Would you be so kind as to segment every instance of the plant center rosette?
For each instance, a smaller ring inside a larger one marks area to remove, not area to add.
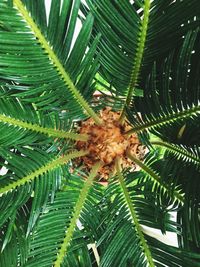
[[[107,107],[100,112],[100,118],[102,121],[102,125],[96,125],[92,118],[86,119],[88,120],[82,122],[80,127],[78,131],[81,134],[87,134],[89,137],[87,142],[79,141],[75,144],[78,150],[88,150],[89,154],[79,159],[79,163],[84,163],[84,167],[89,171],[96,162],[100,160],[104,163],[99,172],[100,179],[107,180],[109,176],[115,174],[115,159],[120,156],[121,162],[121,168],[128,168],[135,169],[136,167],[135,163],[130,160],[126,155],[127,150],[132,154],[137,156],[139,159],[143,159],[145,152],[145,146],[141,145],[138,138],[136,133],[129,136],[125,134],[131,128],[126,122],[121,126],[119,122],[120,112],[116,112]]]

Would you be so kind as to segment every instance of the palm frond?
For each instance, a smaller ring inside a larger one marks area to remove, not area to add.
[[[153,145],[160,146],[166,148],[168,153],[172,153],[177,159],[181,159],[185,162],[191,162],[199,168],[200,162],[200,154],[199,147],[186,147],[179,145],[170,144],[165,142],[159,141],[154,141],[150,143]]]
[[[152,169],[153,164],[156,160],[157,159],[151,156],[152,155],[147,156],[145,162],[142,162],[134,156],[129,153],[128,154],[127,156],[132,160],[141,168],[142,172],[144,172],[146,176],[145,180],[147,181],[150,179],[152,182],[152,193],[155,189],[155,192],[158,188],[160,190],[159,192],[160,196],[165,195],[165,194],[171,197],[176,203],[176,200],[179,204],[184,202],[184,197],[182,193],[180,192],[181,190],[177,188],[173,188],[169,183],[165,183],[161,177],[157,174],[155,170]]]
[[[103,77],[111,83],[118,90],[120,90],[120,95],[124,95],[127,91],[127,88],[130,83],[134,63],[135,61],[135,68],[138,68],[134,83],[136,82],[140,65],[141,58],[143,51],[144,40],[140,38],[139,34],[142,29],[141,19],[137,12],[138,7],[133,9],[131,5],[128,1],[120,1],[113,3],[109,1],[88,1],[89,5],[92,9],[96,18],[95,24],[96,30],[101,32],[102,35],[101,40],[101,49],[103,56],[101,59],[101,62],[104,68],[103,72]],[[141,42],[141,47],[142,51],[138,51],[138,55],[137,60],[133,60],[139,46],[137,42]]]
[[[73,158],[86,154],[79,152],[73,152],[67,155],[52,160],[47,163],[47,154],[38,151],[27,149],[19,149],[18,152],[21,152],[21,155],[16,155],[13,153],[9,153],[2,149],[1,148],[0,155],[5,160],[4,162],[7,172],[1,179],[1,212],[0,225],[2,225],[15,211],[21,207],[33,196],[28,226],[27,230],[27,234],[29,234],[36,221],[39,214],[44,207],[49,197],[53,200],[55,192],[60,186],[62,178],[62,170],[60,167]],[[15,205],[11,205],[14,200]],[[21,170],[23,167],[23,173]]]
[[[200,108],[200,104],[196,105],[198,106],[193,106],[190,108],[181,111],[179,110],[178,109],[176,113],[173,108],[170,113],[170,111],[165,113],[161,111],[159,115],[157,116],[153,115],[155,114],[149,114],[148,118],[146,118],[146,121],[138,123],[130,130],[126,134],[130,135],[135,132],[141,132],[146,130],[153,129],[159,130],[159,128],[165,128],[162,126],[169,125],[173,125],[173,123],[184,123],[184,120],[188,118],[192,119],[199,118]],[[129,118],[131,118],[130,114],[132,113],[129,113]]]
[[[76,227],[77,221],[80,216],[80,214],[82,210],[91,186],[92,186],[93,181],[97,174],[102,164],[99,161],[92,169],[90,174],[87,179],[81,192],[80,191],[79,199],[78,199],[75,207],[74,208],[74,212],[73,216],[71,220],[62,244],[58,252],[54,265],[55,267],[59,267],[60,265],[63,261],[64,256],[66,253],[70,242],[73,235],[74,231]]]
[[[151,191],[143,190],[144,184],[138,184],[137,181],[142,176],[138,173],[134,173],[135,180],[133,180],[133,175],[123,176],[120,174],[119,183],[116,179],[110,184],[105,193],[107,200],[107,209],[102,220],[105,226],[105,231],[100,237],[97,246],[102,249],[101,256],[100,266],[144,266],[165,266],[167,256],[167,266],[192,266],[197,263],[199,264],[197,254],[190,254],[185,250],[178,249],[159,242],[158,240],[151,238],[143,232],[143,225],[148,225],[154,228],[160,228],[159,224],[161,224],[160,218],[164,218],[164,214],[169,216],[167,220],[165,216],[165,221],[162,222],[168,230],[176,232],[178,235],[180,226],[170,219],[170,209],[169,207],[159,206],[156,197],[151,194]],[[159,217],[159,212],[164,213]],[[185,254],[185,258],[186,262],[182,259]]]
[[[40,210],[44,204],[45,205],[46,200],[51,194],[53,199],[54,192],[59,188],[61,176],[57,176],[56,171],[52,171],[51,174],[46,174],[41,172],[41,177],[34,176],[36,177],[34,178],[28,174],[32,171],[34,174],[34,170],[40,168],[42,164],[45,164],[50,157],[42,151],[38,151],[25,148],[17,151],[17,153],[13,152],[9,152],[5,149],[1,149],[0,152],[1,157],[4,161],[0,164],[6,168],[6,173],[2,176],[1,174],[1,216],[0,223],[1,225],[9,219],[18,209],[22,207],[34,196],[31,195],[35,192],[37,197],[38,192],[40,197],[38,200],[33,200],[34,203],[41,203]],[[33,178],[26,181],[29,182],[21,186],[25,180],[21,176]],[[38,182],[46,193],[45,195],[38,186]],[[33,204],[33,210],[36,208]],[[33,213],[31,217],[35,217]],[[33,183],[33,179],[36,179]]]
[[[136,104],[137,110],[141,112],[141,117],[139,123],[131,114],[136,111],[134,105],[129,113],[129,118],[135,126],[133,131],[142,131],[146,129],[153,129],[152,132],[165,140],[166,136],[174,141],[174,140],[179,138],[179,133],[182,127],[189,122],[195,124],[199,121],[199,76],[193,76],[195,71],[199,67],[193,52],[197,50],[197,46],[199,42],[199,30],[198,28],[193,31],[189,31],[182,42],[182,46],[178,50],[178,51],[171,54],[161,62],[159,64],[155,63],[146,83],[146,87],[144,97],[138,100]],[[173,62],[176,62],[180,60],[180,64],[174,68]],[[190,88],[193,88],[192,94]]]
[[[133,3],[129,1],[111,1],[105,0],[101,1],[93,0],[88,0],[87,2],[91,9],[96,19],[94,24],[96,32],[101,32],[102,36],[100,44],[100,48],[103,54],[100,60],[102,66],[101,73],[108,82],[113,85],[119,95],[126,95],[131,79],[133,73],[136,77],[135,81],[132,85],[133,88],[143,88],[144,83],[143,80],[147,75],[150,68],[154,60],[164,57],[181,43],[183,37],[189,29],[196,29],[199,25],[199,15],[197,11],[200,8],[198,0],[189,1],[177,1],[175,2],[171,0],[167,1],[133,1]],[[138,70],[134,69],[136,65],[138,66]],[[137,61],[142,63],[135,65]],[[169,25],[166,28],[166,21]]]
[[[199,208],[198,208],[200,200],[199,197],[199,170],[193,162],[194,161],[189,161],[177,158],[177,156],[173,154],[166,151],[162,164],[162,168],[161,175],[165,180],[167,176],[169,182],[175,179],[177,184],[181,185],[182,191],[183,189],[185,199],[185,203],[182,208],[178,210],[177,217],[177,222],[182,225],[181,235],[179,236],[180,244],[183,247],[192,251],[197,251],[200,243],[200,233]],[[196,250],[194,249],[196,246]]]
[[[152,257],[151,252],[146,241],[142,232],[141,226],[138,220],[134,205],[131,201],[131,199],[128,191],[126,187],[126,183],[124,182],[124,178],[122,174],[121,173],[121,169],[119,160],[117,160],[116,167],[120,185],[123,192],[124,197],[132,218],[132,220],[135,226],[135,230],[137,235],[139,238],[141,246],[142,247],[146,263],[144,264],[147,264],[152,267],[156,266],[155,265]],[[143,265],[143,262],[142,263]]]
[[[70,160],[79,157],[86,155],[89,152],[83,151],[76,151],[72,152],[67,155],[63,155],[58,158],[57,157],[46,163],[41,166],[41,161],[39,163],[39,161],[37,162],[40,167],[32,172],[30,174],[30,169],[34,166],[32,163],[31,168],[28,169],[29,173],[23,177],[15,181],[10,180],[10,182],[6,181],[7,184],[3,186],[0,190],[0,194],[6,194],[7,192],[15,190],[16,188],[21,186],[29,182],[30,182],[39,176],[44,174],[61,166],[66,163]],[[9,153],[6,153],[2,151],[0,151],[2,156],[6,155],[5,159],[10,163],[13,164],[12,168],[15,172],[15,174],[20,173],[20,167],[22,166],[22,162],[18,160],[17,162],[17,157],[21,159],[21,157],[17,156],[16,155],[9,158]],[[38,154],[40,153],[35,153],[35,151],[29,151],[28,156],[34,157],[34,152],[38,158]],[[24,149],[22,153],[27,151]],[[25,161],[25,158],[22,159]],[[25,174],[28,171],[26,170]],[[30,166],[30,161],[29,164]]]
[[[90,92],[87,88],[87,95],[91,95],[94,89],[92,85],[92,78],[94,77],[97,67],[93,65],[93,56],[85,57],[85,53],[89,39],[93,22],[92,16],[88,15],[75,45],[72,51],[64,51],[60,56],[64,58],[64,64],[59,58],[54,51],[48,42],[48,35],[46,38],[42,31],[47,27],[45,20],[40,14],[45,15],[44,8],[44,1],[27,4],[30,1],[13,0],[14,9],[4,4],[1,4],[1,12],[7,15],[2,23],[10,25],[13,31],[1,31],[1,47],[2,53],[6,48],[7,52],[1,55],[1,62],[0,77],[7,81],[7,91],[21,98],[25,101],[34,102],[37,107],[48,109],[59,108],[77,111],[81,109],[77,107],[76,100],[93,118],[99,122],[97,116],[84,99],[82,95],[86,87],[91,88]],[[76,1],[72,9],[75,14],[68,23],[73,23],[72,28],[69,28],[70,34],[70,38],[66,40],[70,42],[73,36],[75,23],[77,19],[77,11],[80,1]],[[87,84],[80,83],[82,75],[86,75],[83,71],[83,66],[87,59],[87,75],[92,75]],[[59,19],[63,22],[68,19],[69,13],[72,10],[70,8],[66,14],[58,14]],[[31,7],[31,11],[34,13],[33,19],[25,8],[26,3],[28,8]],[[84,36],[84,43],[80,47],[80,41]],[[49,22],[49,34],[53,26]],[[63,29],[64,40],[66,32],[67,27]],[[78,83],[84,86],[77,89],[76,86]],[[41,8],[41,13],[39,14],[35,11]],[[12,21],[6,21],[8,17],[12,17]],[[62,49],[63,51],[66,44],[64,41]],[[38,21],[39,25],[36,24],[34,20]],[[12,79],[12,85],[8,84]],[[64,1],[65,6],[68,1]],[[67,56],[63,54],[67,52]],[[38,19],[35,17],[39,15]],[[51,14],[51,21],[53,19]]]
[[[79,140],[86,141],[87,139],[87,137],[88,136],[79,134],[62,131],[53,129],[54,128],[44,128],[39,125],[26,122],[22,121],[21,120],[5,116],[6,115],[0,115],[0,121],[4,123],[5,124],[11,125],[15,127],[17,127],[31,131],[48,135],[49,136],[51,136],[59,138],[68,138],[74,140]]]
[[[14,147],[26,145],[33,146],[39,143],[44,145],[48,145],[55,144],[55,140],[52,138],[64,139],[68,138],[74,140],[87,140],[87,136],[77,134],[71,131],[71,121],[67,120],[63,120],[58,114],[52,113],[48,113],[44,114],[42,111],[35,110],[34,106],[22,103],[16,98],[12,99],[4,98],[6,99],[0,99],[0,126],[1,134],[0,139],[1,143],[1,147]]]
[[[39,261],[41,266],[51,266],[56,259],[57,253],[62,243],[63,239],[65,235],[65,231],[66,225],[70,224],[70,218],[72,215],[73,210],[73,206],[77,198],[77,193],[74,189],[73,192],[61,192],[56,194],[55,198],[53,203],[48,203],[45,212],[41,214],[38,222],[32,234],[32,237],[30,241],[30,249],[27,260],[25,266],[30,267],[37,266]],[[79,251],[78,249],[74,252],[78,252],[81,256],[82,252],[82,247],[84,247],[84,241],[83,237],[79,236],[79,241],[83,242],[79,243]],[[71,260],[74,266],[79,266],[75,263],[79,260],[78,259],[77,255],[72,252],[71,255]]]
[[[157,239],[146,236],[146,238],[149,242],[151,244],[152,252],[153,257],[155,258],[156,266],[160,266],[164,267],[166,264],[166,259],[167,261],[168,266],[173,267],[177,267],[196,266],[200,266],[199,259],[199,255],[196,253],[192,253],[186,250],[183,250],[172,246],[168,246],[165,244],[157,240]]]
[[[29,241],[30,240],[26,239],[26,226],[28,210],[26,206],[22,207],[24,208],[18,210],[17,214],[17,216],[15,211],[10,218],[9,222],[2,229],[1,236],[0,240],[1,248],[0,262],[1,266],[15,266],[19,265],[23,266],[25,263],[27,257],[26,252],[27,254]],[[5,231],[5,233],[3,236],[3,231]]]
[[[75,176],[68,179],[65,186],[65,190],[68,188],[67,192],[59,192],[55,195],[55,199],[53,203],[49,202],[45,210],[41,214],[38,222],[32,234],[30,244],[30,251],[28,255],[28,260],[25,266],[37,266],[39,258],[41,266],[49,266],[53,264],[53,266],[59,266],[63,261],[68,267],[70,262],[73,262],[73,266],[84,266],[84,264],[88,262],[89,266],[91,266],[91,259],[89,255],[89,251],[86,247],[88,241],[84,236],[89,234],[87,233],[81,232],[77,225],[78,219],[83,216],[80,214],[87,212],[87,207],[86,202],[88,202],[90,198],[96,199],[94,192],[92,194],[91,186],[99,168],[100,164],[98,163],[93,169],[85,182],[79,177]],[[48,235],[48,239],[45,237]]]

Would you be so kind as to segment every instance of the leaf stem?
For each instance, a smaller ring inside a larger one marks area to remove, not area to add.
[[[158,128],[166,124],[173,122],[179,121],[189,117],[193,117],[200,113],[200,105],[197,105],[185,110],[170,114],[165,115],[162,117],[153,119],[153,120],[145,122],[134,127],[130,130],[125,133],[128,135],[130,135],[136,132],[140,132],[145,130],[150,129]]]
[[[45,165],[41,167],[37,170],[18,180],[9,184],[8,185],[1,188],[0,189],[0,195],[8,192],[15,189],[20,186],[24,185],[24,184],[33,180],[37,177],[52,170],[57,168],[62,165],[66,164],[69,160],[86,155],[89,152],[85,151],[75,151],[63,156],[63,155],[58,158],[52,160]]]
[[[44,134],[58,138],[68,138],[74,140],[82,141],[86,141],[88,140],[88,136],[85,134],[79,134],[71,132],[66,132],[62,130],[59,130],[51,128],[42,127],[36,124],[34,124],[22,121],[18,119],[13,118],[5,115],[1,115],[0,113],[0,122],[1,122],[21,128]]]
[[[144,51],[146,39],[148,27],[149,18],[150,10],[150,0],[145,0],[143,10],[144,8],[144,12],[143,19],[141,25],[140,30],[138,34],[138,46],[136,51],[136,55],[134,60],[133,67],[129,84],[128,89],[128,91],[124,106],[120,117],[120,121],[122,124],[125,117],[125,111],[126,107],[130,104],[135,87],[137,84],[139,74],[142,62]]]
[[[154,145],[163,147],[167,148],[168,151],[172,153],[178,157],[181,157],[183,160],[186,156],[186,158],[195,163],[199,165],[200,167],[200,158],[198,157],[194,154],[183,148],[179,146],[170,144],[166,142],[160,141],[152,141],[151,144]]]
[[[97,162],[93,167],[81,191],[78,199],[74,208],[74,211],[73,216],[71,220],[70,225],[67,230],[65,234],[65,237],[61,246],[61,247],[58,252],[57,258],[54,264],[54,267],[60,267],[66,254],[68,247],[73,236],[74,231],[76,227],[78,218],[79,218],[84,205],[88,194],[91,187],[93,183],[93,181],[97,174],[102,164],[101,162]]]
[[[174,190],[173,191],[171,195],[170,192],[171,191],[169,185],[165,184],[161,179],[161,177],[156,174],[151,168],[142,162],[136,157],[133,155],[128,151],[127,153],[127,157],[136,163],[143,171],[145,173],[149,176],[154,183],[159,184],[160,187],[166,192],[168,192],[168,195],[171,196],[177,200],[182,203],[184,202],[184,198],[178,191]]]
[[[40,43],[47,53],[50,59],[53,63],[57,70],[57,71],[61,76],[67,86],[75,98],[82,108],[84,108],[88,115],[89,115],[93,118],[96,123],[97,124],[101,124],[101,120],[89,105],[75,86],[71,79],[69,75],[66,71],[58,58],[52,49],[42,33],[32,18],[33,17],[30,17],[29,13],[25,8],[21,0],[13,0],[13,2],[16,7],[23,17],[33,32]]]
[[[152,258],[151,252],[147,243],[144,237],[144,235],[142,231],[142,229],[138,220],[137,216],[133,202],[132,202],[127,188],[125,183],[124,178],[121,172],[120,160],[117,157],[116,163],[117,177],[118,175],[120,185],[124,195],[125,200],[129,209],[130,213],[132,217],[133,222],[135,226],[137,234],[140,240],[141,248],[142,246],[145,255],[148,262],[148,266],[153,267],[155,267],[155,265]]]

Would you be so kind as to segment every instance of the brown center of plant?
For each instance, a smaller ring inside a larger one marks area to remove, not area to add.
[[[120,113],[112,111],[108,107],[100,112],[100,118],[102,121],[102,125],[96,125],[92,118],[88,119],[82,123],[78,133],[87,134],[89,137],[88,142],[78,141],[76,145],[79,150],[83,149],[88,151],[89,153],[81,159],[83,162],[86,169],[90,170],[95,163],[100,160],[104,163],[103,167],[100,169],[99,174],[100,178],[107,179],[109,178],[109,174],[115,174],[115,158],[120,157],[121,161],[121,165],[123,169],[129,167],[134,170],[136,167],[134,162],[127,158],[126,153],[128,150],[132,154],[137,156],[140,160],[144,157],[145,147],[141,145],[138,138],[136,133],[129,136],[125,134],[131,128],[126,122],[121,126],[119,122]]]

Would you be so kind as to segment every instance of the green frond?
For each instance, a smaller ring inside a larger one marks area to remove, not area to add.
[[[89,138],[85,135],[84,135],[73,133],[69,133],[62,131],[50,128],[45,128],[40,126],[36,124],[32,124],[28,122],[26,122],[0,114],[0,122],[2,122],[5,124],[11,125],[15,127],[17,127],[31,131],[44,134],[58,138],[68,138],[74,140],[80,140],[85,141]]]
[[[121,0],[117,1],[101,0],[103,1],[93,0],[86,0],[96,19],[94,23],[95,32],[100,32],[102,35],[99,46],[102,53],[100,60],[101,66],[100,70],[101,74],[106,81],[113,86],[117,96],[127,96],[127,91],[133,74],[136,78],[134,87],[143,89],[145,84],[144,79],[148,76],[148,72],[155,60],[163,57],[175,48],[179,46],[184,36],[189,29],[194,29],[199,26],[199,11],[200,6],[198,0],[186,1],[178,1],[174,2],[170,0],[151,1],[149,8],[148,1],[125,1]],[[141,63],[134,66],[140,66],[139,71],[133,67],[136,61]],[[141,32],[141,24],[148,27],[148,30],[145,26]],[[142,52],[138,58],[139,46]],[[142,61],[139,60],[142,55]]]
[[[102,66],[105,67],[102,71],[103,78],[113,85],[113,90],[120,92],[120,95],[124,95],[127,91],[131,78],[133,67],[135,55],[139,46],[138,44],[140,40],[141,26],[141,19],[137,12],[137,8],[133,8],[128,1],[119,1],[115,3],[111,1],[87,1],[93,13],[96,18],[94,26],[96,31],[101,33],[100,48],[102,52],[102,56],[100,59]],[[138,50],[138,60],[140,55]]]
[[[196,148],[184,147],[180,145],[170,144],[166,142],[158,141],[154,141],[150,143],[153,145],[158,146],[160,146],[168,149],[166,150],[170,152],[168,153],[172,153],[177,159],[181,159],[185,162],[192,162],[199,167],[200,163],[200,160],[199,153],[200,155],[199,148]]]
[[[148,225],[153,228],[157,228],[157,224],[163,223],[168,230],[178,234],[181,226],[171,220],[170,215],[171,211],[177,207],[176,205],[172,207],[171,203],[163,205],[159,205],[156,195],[152,194],[150,186],[148,191],[144,188],[148,181],[144,181],[144,183],[136,183],[141,177],[141,172],[134,172],[131,174],[120,174],[123,178],[123,183],[117,179],[114,179],[109,185],[105,192],[104,206],[105,205],[102,221],[105,230],[98,240],[97,247],[101,251],[100,266],[135,266],[147,266],[147,259],[145,256],[144,241],[148,246],[148,250],[151,254],[151,258],[156,266],[160,263],[160,266],[192,266],[199,263],[197,254],[188,254],[187,250],[184,250],[173,247],[160,242],[157,239],[151,238],[143,232],[143,225]],[[140,236],[143,236],[144,242],[141,242],[138,233],[138,229],[140,229]],[[161,222],[164,218],[165,216],[165,221]],[[134,219],[136,215],[137,220]],[[183,255],[185,256],[183,261]]]
[[[47,153],[38,149],[28,148],[18,148],[18,150],[10,152],[2,148],[0,150],[1,166],[4,166],[5,170],[5,175],[1,174],[1,187],[0,224],[1,226],[20,208],[24,206],[27,202],[31,203],[29,222],[27,226],[27,232],[28,234],[37,220],[38,214],[45,205],[45,204],[49,198],[53,201],[55,192],[60,188],[62,180],[63,180],[62,171],[58,164],[64,164],[70,156],[56,157],[53,161]],[[71,156],[78,154],[74,152]]]
[[[157,173],[151,169],[151,167],[141,161],[133,155],[129,153],[126,155],[139,166],[143,172],[147,174],[147,175],[152,181],[154,185],[153,184],[152,191],[155,186],[156,185],[157,185],[163,190],[164,194],[166,193],[176,201],[183,204],[184,202],[184,196],[178,191],[175,189],[173,192],[172,189],[171,190],[170,185],[164,183]]]
[[[65,266],[86,266],[84,265],[91,266],[96,263],[95,258],[91,258],[93,253],[87,245],[94,243],[92,234],[86,231],[84,227],[89,221],[88,214],[89,216],[91,210],[96,213],[96,209],[99,198],[100,191],[96,189],[93,181],[99,165],[98,163],[89,174],[89,180],[80,179],[82,178],[78,175],[71,173],[65,183],[65,190],[61,192],[57,192],[53,202],[48,201],[47,206],[40,214],[38,222],[29,238],[30,238],[30,249],[28,252],[26,267],[33,267],[37,266],[39,261],[41,267],[45,267],[57,264],[59,267],[58,259],[62,261]],[[93,222],[96,221],[94,217]],[[67,247],[64,245],[70,245]]]
[[[14,212],[12,217],[11,215],[8,225],[7,223],[8,227],[6,230],[6,227],[2,228],[1,233],[0,244],[1,248],[0,263],[1,266],[15,266],[19,265],[23,266],[25,264],[27,253],[29,243],[25,236],[25,233],[26,229],[25,229],[27,218],[27,212],[24,206],[24,209],[20,209],[18,213]],[[5,233],[2,232],[4,231]]]
[[[49,200],[53,202],[56,191],[61,187],[62,183],[62,170],[57,168],[46,173],[41,176],[34,179],[33,184],[34,184],[31,198],[29,200],[31,203],[28,220],[27,224],[26,235],[26,239],[29,236],[33,228],[37,222],[41,211],[45,210],[47,203]]]
[[[72,152],[67,155],[63,155],[58,158],[54,159],[38,169],[14,182],[12,182],[9,184],[5,186],[0,189],[0,195],[7,193],[7,192],[15,190],[16,188],[21,186],[33,180],[37,177],[45,173],[63,165],[64,164],[66,164],[69,160],[86,155],[88,153],[84,151],[75,151],[73,152]]]
[[[195,119],[193,118],[199,117],[200,109],[200,105],[199,105],[189,108],[182,111],[176,111],[178,112],[171,111],[173,112],[172,114],[168,113],[168,114],[163,112],[156,117],[155,118],[153,114],[149,114],[149,117],[152,119],[147,119],[147,121],[139,124],[139,123],[126,133],[128,135],[130,135],[135,132],[140,132],[151,129],[155,129],[160,128],[165,125],[167,124],[170,125],[177,122],[184,122],[184,119],[190,118],[191,119]]]
[[[1,212],[0,221],[1,231],[3,231],[3,228],[6,227],[7,221],[12,218],[12,220],[15,220],[15,215],[17,210],[24,206],[25,204],[31,196],[32,189],[30,185],[29,185],[22,187],[15,192],[16,191],[10,192],[7,195],[1,196],[1,204],[0,208]],[[8,242],[4,240],[4,244],[2,244],[2,248],[4,249],[7,245]],[[4,235],[5,237],[5,232],[3,232],[2,239]],[[10,229],[11,232],[15,231],[13,230],[15,229]],[[8,236],[12,234],[9,234],[8,232]],[[13,219],[12,217],[13,215]]]
[[[188,30],[195,30],[199,25],[199,6],[200,8],[199,2],[195,0],[189,1],[177,1],[175,2],[171,0],[163,0],[159,1],[153,0],[151,6],[151,11],[149,21],[149,26],[147,36],[144,58],[144,72],[146,69],[150,69],[154,61],[161,58],[167,54],[175,48],[180,46],[181,42]]]
[[[177,221],[181,226],[181,232],[179,236],[179,243],[180,247],[184,247],[188,250],[194,251],[195,246],[197,251],[200,244],[200,227],[199,212],[197,207],[200,200],[199,192],[200,188],[199,181],[199,169],[194,165],[193,161],[183,161],[182,158],[178,159],[176,155],[167,152],[164,154],[164,158],[162,161],[161,174],[163,178],[169,183],[175,179],[177,184],[181,185],[181,187],[184,193],[185,203],[182,207],[177,213]]]
[[[77,224],[77,221],[79,217],[83,207],[89,191],[92,185],[93,181],[97,174],[102,164],[100,162],[95,165],[94,166],[91,171],[90,174],[87,179],[81,192],[80,193],[79,198],[74,209],[74,213],[69,226],[66,232],[62,245],[59,250],[57,256],[57,258],[54,264],[55,267],[60,267],[61,264],[65,255],[67,252],[68,246],[73,235],[75,228]]]
[[[13,2],[17,9],[21,14],[23,18],[27,23],[30,28],[33,32],[40,43],[41,45],[44,49],[57,70],[58,73],[60,74],[66,85],[72,93],[78,102],[79,102],[80,106],[84,108],[88,114],[89,115],[94,118],[95,121],[99,124],[100,124],[100,122],[97,116],[89,106],[75,86],[70,77],[62,65],[54,52],[37,26],[29,15],[29,14],[20,0],[13,0]],[[90,27],[89,24],[88,27]]]
[[[200,256],[196,253],[188,252],[187,250],[181,249],[171,246],[167,245],[162,242],[159,241],[155,238],[150,237],[146,236],[146,238],[151,245],[152,247],[152,252],[153,256],[155,259],[157,266],[161,266],[163,267],[166,265],[166,261],[167,261],[167,265],[171,267],[183,267],[192,266],[190,267],[196,266],[200,266],[200,261],[199,263]]]
[[[137,83],[138,77],[140,71],[141,65],[142,60],[145,46],[146,37],[148,28],[148,24],[150,11],[150,4],[151,6],[150,0],[146,0],[144,1],[143,12],[144,12],[140,31],[138,39],[138,46],[136,51],[137,51],[134,59],[134,63],[131,75],[131,78],[129,86],[129,91],[127,95],[127,102],[126,100],[127,107],[130,103],[132,94],[131,92],[131,88],[133,89]]]
[[[40,15],[35,11],[41,9],[42,13],[42,3],[35,2],[32,6],[26,1],[17,0],[13,2],[15,8],[12,8],[5,4],[1,4],[1,9],[3,13],[8,15],[4,19],[3,23],[11,25],[12,31],[1,31],[0,35],[2,44],[1,47],[2,54],[0,62],[0,76],[7,82],[4,87],[9,94],[15,95],[28,102],[35,102],[36,106],[44,109],[51,108],[49,109],[58,108],[67,109],[80,115],[80,106],[88,112],[99,123],[99,119],[82,95],[86,89],[90,96],[94,90],[92,79],[96,73],[97,67],[94,57],[94,52],[86,55],[86,49],[90,37],[93,20],[92,16],[88,15],[78,38],[72,51],[68,51],[66,60],[62,62],[59,57],[62,58],[63,54],[57,56],[58,47],[50,45],[48,38],[43,31],[47,26],[41,18],[39,20],[35,17]],[[58,20],[61,19],[60,23],[65,23],[70,11],[79,8],[78,0],[75,6],[69,6],[68,12],[63,14],[58,14]],[[33,18],[26,9],[25,4],[29,7],[33,8],[35,13]],[[86,75],[91,77],[87,81],[83,83],[83,79]],[[70,20],[73,20],[73,25],[77,20],[77,15]],[[50,22],[48,27],[51,32],[53,26]],[[84,38],[84,42],[80,47],[80,39]],[[74,34],[74,26],[72,26],[72,33],[71,40]],[[7,21],[8,16],[12,17],[12,21]],[[8,54],[3,53],[7,48]],[[62,1],[65,6],[67,1]],[[67,30],[63,28],[63,34]],[[40,22],[38,26],[35,21]],[[77,100],[80,105],[75,104]],[[61,3],[57,6],[61,7]],[[71,23],[69,19],[68,23]]]
[[[190,131],[195,128],[198,132],[199,110],[199,84],[200,82],[198,72],[200,68],[198,61],[199,31],[198,27],[193,30],[187,32],[178,48],[169,53],[166,57],[162,58],[154,63],[144,82],[144,97],[137,100],[128,112],[128,116],[137,131],[148,129],[163,140],[168,142],[179,143],[186,131]],[[140,114],[137,119],[134,116],[137,110]],[[185,140],[184,143],[190,145],[189,140]],[[181,129],[184,130],[181,137],[180,136]],[[191,125],[191,130],[188,130],[189,125]]]
[[[28,12],[23,4],[21,0],[13,0],[14,5],[17,9],[38,40],[48,56],[52,62],[58,73],[60,74],[66,85],[72,93],[75,98],[79,103],[82,108],[84,108],[87,113],[92,117],[93,117],[97,124],[100,124],[100,121],[98,117],[90,107],[81,94],[75,86],[71,79],[69,75],[66,71],[56,55],[48,43],[46,39],[34,21],[30,16]],[[87,21],[86,19],[87,26],[90,30],[91,26],[92,18],[91,15],[89,19],[89,16]],[[90,24],[87,23],[90,22]]]
[[[50,144],[55,144],[53,138],[48,137],[61,138],[71,138],[74,140],[79,140],[79,136],[84,142],[88,137],[71,132],[71,121],[61,118],[58,114],[52,113],[46,113],[39,111],[35,109],[34,105],[30,105],[22,103],[16,98],[12,99],[4,98],[6,99],[0,99],[0,125],[1,133],[0,137],[1,147],[6,147],[26,145],[32,145],[37,143]]]
[[[128,90],[125,103],[122,112],[121,116],[121,120],[123,120],[125,115],[125,109],[127,105],[128,107],[132,99],[134,89],[137,84],[141,66],[143,56],[145,45],[146,37],[148,28],[148,24],[150,11],[150,0],[145,0],[144,3],[144,8],[143,6],[144,12],[143,17],[142,19],[140,32],[138,34],[138,43],[136,51],[136,54],[134,58],[134,62],[132,70],[130,82],[128,88]]]
[[[145,239],[143,234],[141,226],[138,220],[134,205],[132,202],[125,184],[123,175],[121,174],[121,170],[119,158],[116,163],[117,174],[119,181],[121,187],[124,195],[125,200],[130,211],[134,225],[135,225],[136,232],[140,240],[140,242],[142,249],[144,252],[146,260],[146,264],[151,267],[155,267],[155,265],[152,257],[151,252]]]
[[[73,205],[75,204],[77,197],[77,191],[73,190],[69,192],[56,192],[55,198],[53,202],[49,202],[44,210],[40,215],[39,220],[30,237],[30,248],[25,266],[29,267],[37,266],[39,261],[42,267],[46,266],[51,266],[56,259],[56,255],[65,234],[65,230],[66,224],[70,222],[70,220],[73,210]]]

